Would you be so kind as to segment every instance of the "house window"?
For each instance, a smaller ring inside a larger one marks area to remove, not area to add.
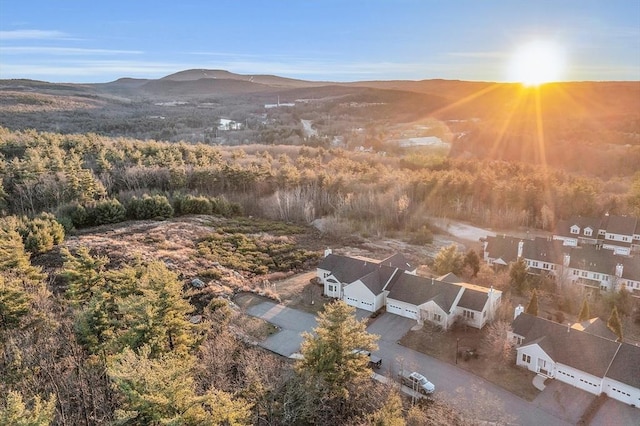
[[[333,292],[337,291],[337,286],[335,285],[330,284],[329,286],[328,284],[328,290],[329,292]]]
[[[467,319],[473,320],[474,319],[474,315],[475,313],[473,311],[463,310],[463,317]]]
[[[577,275],[575,276],[579,275],[579,271],[575,270],[573,270],[573,275]]]
[[[573,234],[579,234],[580,232],[580,228],[575,226],[570,228],[570,233]]]
[[[592,236],[592,230],[590,228],[586,228],[584,231],[585,236]]]
[[[433,316],[433,321],[436,322],[441,322],[442,319],[440,314],[438,314],[434,313]]]
[[[581,275],[582,277],[586,277],[588,276],[588,272],[586,271],[582,271]]]
[[[522,361],[526,363],[530,363],[531,362],[531,358],[530,355],[524,354],[522,354]]]

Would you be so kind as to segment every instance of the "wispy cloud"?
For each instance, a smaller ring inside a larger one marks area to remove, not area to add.
[[[65,33],[60,31],[50,30],[45,30],[26,29],[22,30],[8,30],[0,31],[0,40],[33,40],[37,39],[44,40],[63,39],[67,39],[70,37]]]
[[[503,58],[506,56],[505,53],[499,52],[450,52],[446,54],[449,56],[468,58],[476,58],[497,59]]]
[[[104,55],[137,54],[142,54],[142,51],[124,50],[97,49],[85,48],[54,47],[38,46],[12,46],[10,47],[0,47],[0,52],[7,54],[33,54],[66,55]]]

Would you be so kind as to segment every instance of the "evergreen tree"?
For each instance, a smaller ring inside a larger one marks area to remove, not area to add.
[[[518,260],[510,265],[509,274],[511,287],[513,288],[516,293],[522,295],[526,291],[527,287],[527,266],[523,258],[519,258]]]
[[[135,268],[138,274],[138,287],[136,293],[119,299],[118,310],[123,318],[122,331],[122,344],[135,349],[148,344],[153,356],[171,351],[185,353],[197,343],[196,333],[200,327],[189,322],[186,316],[195,309],[182,296],[182,285],[175,274],[166,268],[162,262],[152,262],[147,265],[138,264]]]
[[[476,277],[480,269],[480,258],[478,254],[474,249],[469,249],[465,255],[463,265],[471,268],[472,272],[472,277]]]
[[[612,310],[611,314],[607,322],[607,327],[618,337],[618,341],[622,341],[623,337],[622,325],[619,316],[618,312],[617,307],[614,306]]]
[[[396,390],[390,392],[383,406],[378,410],[370,415],[366,424],[373,426],[405,426],[406,424],[403,413],[402,399]]]
[[[441,248],[434,259],[433,270],[439,275],[444,275],[450,272],[457,275],[461,274],[464,262],[464,257],[458,250],[458,246],[454,243],[446,247]]]
[[[198,426],[215,425],[249,425],[250,406],[241,399],[235,400],[227,393],[213,389],[201,395],[197,395],[193,372],[194,359],[190,356],[182,354],[164,354],[159,357],[152,357],[150,347],[142,346],[138,355],[131,348],[126,348],[111,361],[108,367],[108,374],[123,399],[121,409],[116,412],[117,424],[172,425]]]
[[[61,275],[66,281],[68,285],[66,295],[74,304],[82,305],[86,304],[100,288],[104,286],[104,269],[109,260],[105,257],[94,257],[90,255],[88,247],[80,247],[74,257],[66,247],[62,247],[61,252],[64,259],[63,269]]]
[[[538,314],[538,298],[536,290],[534,289],[532,293],[531,298],[525,310],[526,313],[532,315],[537,316]]]
[[[53,423],[55,416],[56,398],[52,395],[49,399],[44,401],[38,396],[35,397],[31,409],[27,408],[22,396],[19,392],[9,391],[3,402],[0,402],[0,425],[23,426],[48,426]]]
[[[582,322],[587,320],[590,319],[590,311],[587,299],[585,298],[583,301],[581,309],[578,316],[578,322]]]
[[[342,301],[335,301],[325,306],[323,311],[318,314],[318,325],[314,330],[315,334],[305,333],[301,349],[303,357],[296,366],[299,372],[303,372],[314,378],[319,379],[325,385],[328,396],[332,398],[347,398],[349,394],[348,387],[354,381],[369,378],[368,357],[356,352],[359,349],[370,351],[377,349],[376,336],[367,333],[365,323],[357,320],[355,316],[355,309]]]
[[[14,277],[9,276],[5,279],[0,272],[0,334],[5,331],[19,324],[21,319],[30,312],[31,297],[24,289],[20,282]]]

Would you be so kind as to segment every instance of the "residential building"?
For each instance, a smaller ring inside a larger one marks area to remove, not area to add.
[[[603,244],[582,244],[576,245],[566,244],[566,241],[555,238],[542,238],[526,239],[504,236],[488,237],[484,240],[484,261],[497,268],[504,267],[520,258],[526,262],[528,273],[536,275],[546,275],[554,278],[559,286],[572,285],[578,285],[587,290],[602,291],[619,291],[623,286],[635,296],[640,297],[640,257],[633,255],[621,255],[617,251],[605,249]]]
[[[501,299],[501,291],[465,283],[451,273],[437,279],[417,276],[416,269],[400,253],[380,261],[333,254],[330,250],[326,250],[324,259],[318,264],[317,277],[323,283],[325,296],[343,300],[349,305],[372,312],[376,312],[384,307],[388,312],[422,322],[428,321],[447,330],[455,321],[462,321],[469,326],[480,328],[493,319]]]
[[[511,337],[517,344],[516,364],[545,377],[553,378],[596,395],[603,393],[612,398],[640,408],[640,347],[627,343],[615,341],[616,337],[600,319],[593,319],[580,324],[566,325],[557,323],[525,313],[518,313],[512,324],[513,331]]]

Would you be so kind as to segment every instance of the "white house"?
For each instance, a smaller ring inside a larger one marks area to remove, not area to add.
[[[596,319],[576,326],[564,325],[521,312],[512,323],[512,338],[518,343],[516,364],[545,377],[553,378],[596,395],[604,393],[610,397],[640,408],[640,347],[612,340],[616,337]]]
[[[350,305],[373,313],[386,306],[387,312],[413,319],[420,322],[429,321],[447,330],[457,319],[471,326],[481,328],[493,318],[501,297],[501,291],[463,283],[452,273],[436,279],[415,276],[415,268],[401,255],[397,254],[381,261],[337,255],[328,250],[318,266],[317,277],[323,283],[325,296],[343,300]]]
[[[331,250],[325,250],[325,256],[317,267],[317,277],[323,283],[325,296],[342,299],[348,304],[352,306],[374,312],[382,308],[385,304],[386,288],[393,278],[399,274],[405,272],[409,274],[415,273],[416,268],[409,263],[402,255],[396,254],[381,261],[363,258],[359,258],[333,254]]]

